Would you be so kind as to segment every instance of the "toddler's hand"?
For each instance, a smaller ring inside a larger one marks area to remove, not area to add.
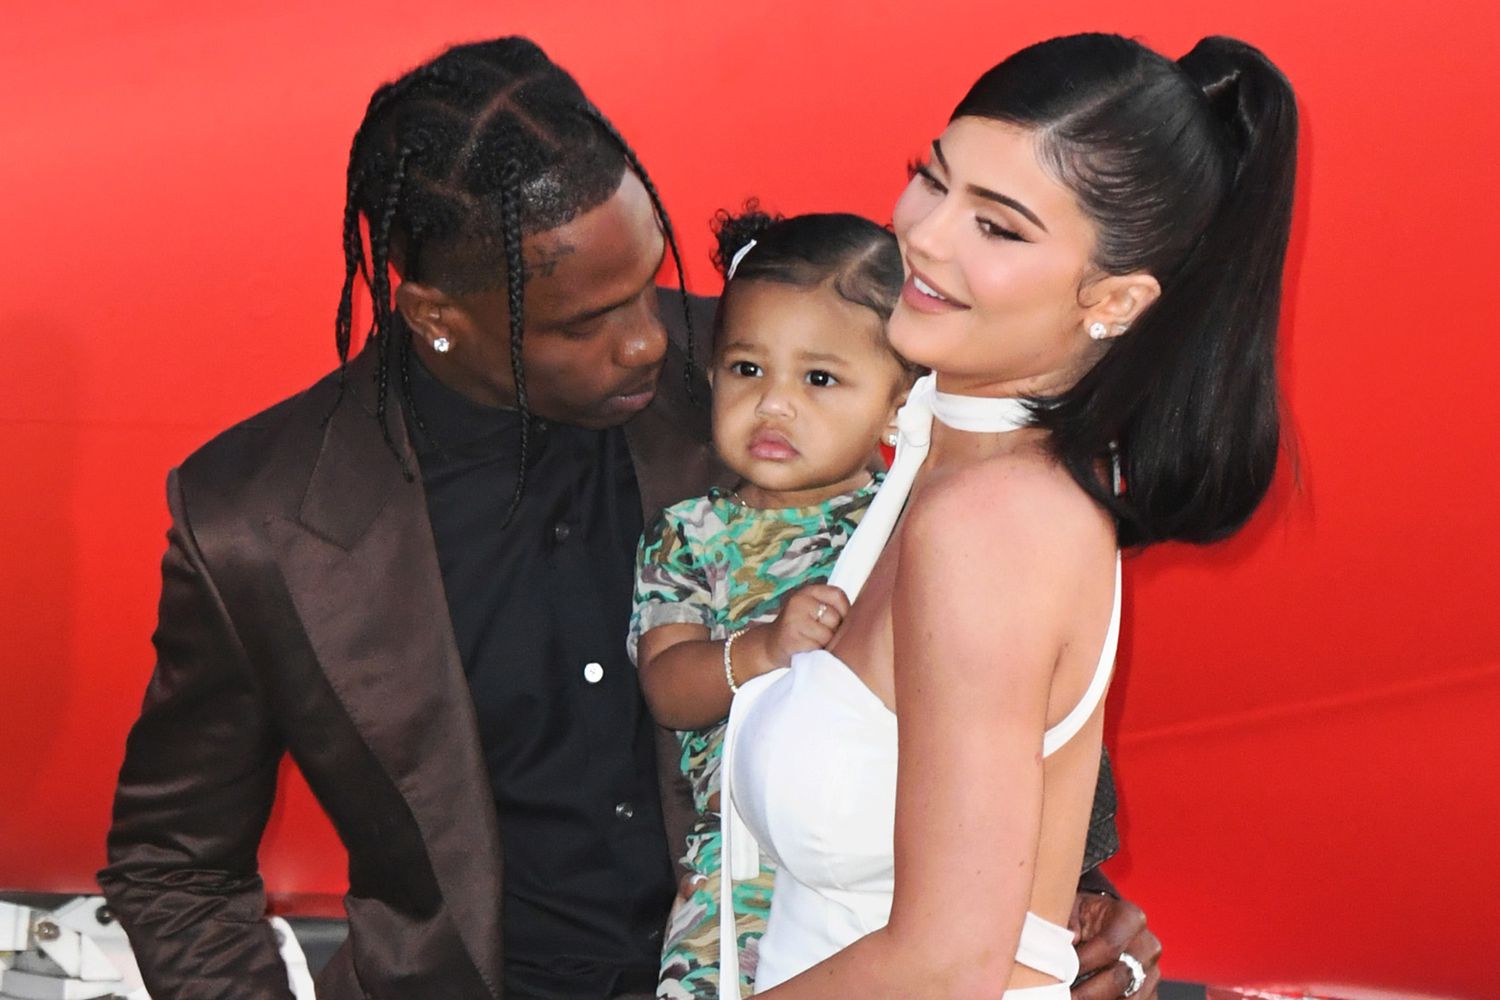
[[[776,620],[767,625],[767,654],[775,667],[786,667],[795,653],[824,648],[831,641],[848,612],[850,604],[843,590],[826,584],[807,584],[791,593]]]

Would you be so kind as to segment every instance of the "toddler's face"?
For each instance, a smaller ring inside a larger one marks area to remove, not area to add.
[[[788,507],[812,505],[865,484],[882,433],[890,422],[907,386],[902,368],[882,339],[879,319],[870,309],[847,302],[829,287],[807,288],[766,281],[744,281],[730,289],[711,375],[714,390],[713,415],[715,446],[726,464],[747,482],[739,494],[753,506]]]

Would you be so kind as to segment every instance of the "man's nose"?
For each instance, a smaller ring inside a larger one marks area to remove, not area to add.
[[[615,357],[616,363],[623,368],[644,368],[657,364],[665,355],[668,339],[666,328],[653,309],[642,307],[622,325],[622,331],[616,346]]]

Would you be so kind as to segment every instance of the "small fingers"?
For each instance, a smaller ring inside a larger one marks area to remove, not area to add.
[[[842,623],[845,616],[844,612],[834,605],[826,603],[819,603],[811,614],[814,622],[835,631]]]
[[[798,651],[809,649],[822,649],[831,642],[837,630],[839,623],[833,612],[829,610],[821,621],[811,615],[803,627],[798,629],[799,645]]]
[[[817,604],[827,605],[832,611],[837,611],[841,616],[847,614],[850,604],[847,595],[839,588],[824,584],[809,584],[799,588],[793,599],[811,600]]]

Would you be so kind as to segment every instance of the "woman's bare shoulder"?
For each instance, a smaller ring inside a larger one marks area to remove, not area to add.
[[[979,551],[993,550],[1045,559],[1102,548],[1112,551],[1115,545],[1114,527],[1108,514],[1075,482],[1064,467],[1040,451],[1023,451],[995,457],[942,475],[916,497],[909,512],[907,536],[923,551],[944,551],[956,546]]]

